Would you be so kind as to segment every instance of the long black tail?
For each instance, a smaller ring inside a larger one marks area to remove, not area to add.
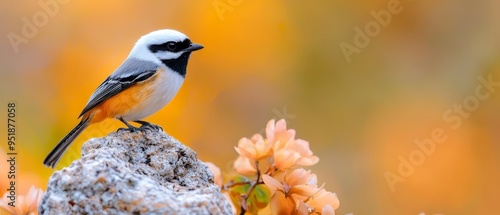
[[[56,166],[59,160],[70,145],[86,127],[88,127],[89,123],[88,122],[88,118],[86,119],[82,119],[82,121],[61,140],[55,147],[47,156],[43,162],[45,166],[53,168]]]

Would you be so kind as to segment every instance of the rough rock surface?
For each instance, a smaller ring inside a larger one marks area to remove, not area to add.
[[[175,139],[160,131],[152,130],[145,130],[134,132],[122,130],[101,138],[91,139],[82,146],[82,158],[75,161],[68,167],[54,173],[49,180],[48,188],[42,199],[39,209],[40,214],[107,214],[111,215],[120,214],[232,214],[231,207],[213,181],[213,175],[205,164],[197,159],[195,152]]]

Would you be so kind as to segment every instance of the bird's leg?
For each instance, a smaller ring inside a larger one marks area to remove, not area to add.
[[[153,124],[145,121],[137,120],[138,121],[133,121],[140,124],[141,124],[141,129],[146,129],[151,128],[161,131],[163,130],[160,126],[156,125]]]
[[[118,118],[118,119],[125,124],[128,128],[128,129],[123,128],[119,128],[118,131],[124,130],[128,130],[132,132],[136,132],[138,129],[138,128],[133,126],[127,122],[121,117]]]

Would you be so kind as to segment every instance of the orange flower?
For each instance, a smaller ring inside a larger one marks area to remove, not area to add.
[[[300,158],[300,154],[292,150],[285,148],[275,151],[274,156],[274,167],[279,170],[286,170],[295,166]]]
[[[335,209],[330,205],[325,205],[322,209],[321,211],[321,215],[335,215],[335,211],[334,211]]]
[[[269,175],[263,175],[262,178],[264,182],[269,188],[271,192],[271,207],[274,214],[305,214],[320,213],[323,215],[331,215],[336,213],[333,211],[339,207],[339,202],[337,196],[333,193],[327,191],[317,186],[317,179],[316,175],[301,168],[302,169],[296,169],[289,174],[286,173],[282,183]]]
[[[276,144],[275,149],[280,149],[282,145],[286,144],[289,140],[291,140],[295,138],[295,133],[296,133],[294,129],[287,129],[286,120],[282,119],[275,123],[275,119],[272,119],[267,123],[266,128],[266,137],[269,142]]]
[[[37,211],[39,202],[40,202],[43,195],[43,190],[39,189],[32,186],[26,196],[19,195],[16,200],[15,207],[9,205],[10,200],[7,196],[10,194],[8,192],[4,193],[3,197],[0,201],[0,207],[4,209],[8,212],[15,215],[35,215],[39,213]]]
[[[267,141],[263,140],[265,139],[259,134],[255,134],[251,139],[245,138],[241,138],[239,142],[237,147],[235,147],[235,149],[238,153],[239,154],[253,160],[259,160],[263,158],[268,157],[272,152],[272,146],[274,146]]]
[[[266,128],[266,132],[267,142],[272,143],[273,147],[274,155],[274,166],[279,170],[286,170],[297,165],[304,166],[310,166],[316,164],[319,160],[319,158],[313,154],[313,153],[310,149],[309,142],[301,139],[295,139],[295,130],[291,129],[287,129],[286,122],[284,119],[282,119],[275,123],[274,118],[268,122]]]
[[[222,177],[220,168],[218,167],[214,164],[210,162],[205,162],[205,163],[209,168],[212,173],[213,173],[214,177],[214,183],[220,187],[222,187],[223,183],[223,179]]]
[[[281,148],[276,147],[274,153],[274,166],[279,170],[286,170],[297,165],[304,166],[310,166],[316,164],[319,160],[318,156],[313,155],[313,153],[309,148],[309,143],[304,140],[299,139],[297,140],[290,140]]]
[[[301,168],[302,169],[297,169],[288,174],[284,175],[284,182],[282,183],[274,178],[268,175],[261,175],[264,182],[269,188],[271,192],[271,205],[273,213],[282,214],[290,212],[289,214],[296,213],[298,212],[300,204],[309,197],[314,195],[318,191],[317,182],[317,178],[315,174],[311,174],[311,171],[307,171]]]
[[[236,171],[241,174],[246,175],[253,175],[253,174],[257,173],[257,168],[255,164],[255,160],[252,160],[244,156],[240,155],[235,161],[233,165]]]
[[[295,205],[296,203],[287,198],[284,193],[280,192],[278,192],[273,195],[272,196],[270,200],[270,205],[271,211],[273,215],[292,214],[297,214],[296,206]]]
[[[307,202],[308,205],[316,212],[321,212],[322,215],[329,214],[334,214],[334,210],[338,208],[339,206],[339,201],[336,194],[331,192],[329,192],[324,189],[320,189],[317,193],[312,196]]]
[[[286,147],[298,153],[299,153],[300,157],[297,161],[297,165],[306,166],[311,166],[319,162],[319,158],[313,154],[314,153],[311,151],[309,146],[309,142],[301,139],[296,139],[298,140],[292,141],[293,142],[287,144]]]

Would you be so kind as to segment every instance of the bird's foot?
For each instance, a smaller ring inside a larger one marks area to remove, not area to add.
[[[123,131],[127,131],[132,133],[135,132],[139,131],[141,128],[133,127],[129,127],[127,128],[120,128],[116,131],[118,132]]]
[[[139,128],[142,129],[146,129],[147,131],[147,129],[159,131],[163,131],[162,127],[161,127],[157,125],[152,124],[148,125],[143,125]]]
[[[116,131],[123,131],[136,132],[141,129],[133,126],[123,119],[123,117],[119,117],[118,119],[125,124],[128,128],[120,128]]]
[[[142,125],[141,126],[139,129],[144,130],[152,130],[163,131],[162,127],[153,124],[145,121],[133,121]]]

